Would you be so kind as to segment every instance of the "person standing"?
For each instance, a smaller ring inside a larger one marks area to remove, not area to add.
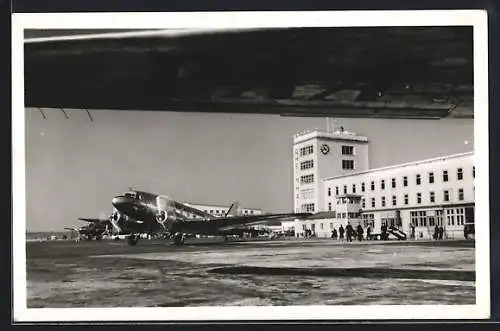
[[[341,240],[344,239],[344,235],[345,231],[342,225],[340,225],[339,232],[339,237]]]
[[[359,224],[358,224],[356,232],[358,239],[358,241],[362,241],[363,237],[364,230],[363,229],[361,225]]]
[[[346,232],[347,240],[348,242],[352,242],[353,230],[353,229],[349,222],[346,227]]]
[[[368,225],[367,230],[366,238],[367,240],[371,240],[371,229],[370,225]]]

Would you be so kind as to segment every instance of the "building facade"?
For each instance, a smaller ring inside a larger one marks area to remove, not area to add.
[[[436,225],[443,228],[445,238],[464,238],[464,224],[474,224],[475,179],[474,152],[439,157],[369,170],[368,158],[369,146],[367,138],[341,130],[330,133],[314,131],[297,134],[294,139],[294,212],[313,212],[317,214],[308,220],[298,220],[294,223],[295,233],[301,235],[309,228],[317,237],[330,237],[333,230],[350,223],[354,227],[361,225],[365,231],[369,226],[374,234],[380,233],[382,225],[395,228],[410,238],[421,239],[432,239]]]
[[[323,132],[318,130],[301,132],[295,135],[293,141],[293,159],[294,169],[293,173],[294,189],[294,208],[295,212],[316,212],[325,210],[325,202],[323,186],[323,178],[341,175],[345,175],[369,169],[368,152],[368,138],[351,133],[342,129],[330,132]]]

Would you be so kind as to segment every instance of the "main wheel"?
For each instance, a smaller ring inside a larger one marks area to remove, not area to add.
[[[174,244],[176,245],[180,245],[184,244],[185,239],[184,238],[183,234],[179,233],[178,233],[174,235]]]
[[[131,235],[127,237],[127,241],[128,245],[133,246],[137,245],[138,237],[134,235]]]

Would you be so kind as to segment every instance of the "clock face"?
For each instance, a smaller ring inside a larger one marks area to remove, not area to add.
[[[330,149],[328,145],[326,144],[322,144],[324,145],[321,145],[320,149],[323,155],[327,155],[330,151]]]

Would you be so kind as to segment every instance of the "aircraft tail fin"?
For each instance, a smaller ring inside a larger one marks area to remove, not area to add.
[[[236,216],[240,216],[241,212],[239,202],[233,202],[230,207],[225,216],[225,217]]]

